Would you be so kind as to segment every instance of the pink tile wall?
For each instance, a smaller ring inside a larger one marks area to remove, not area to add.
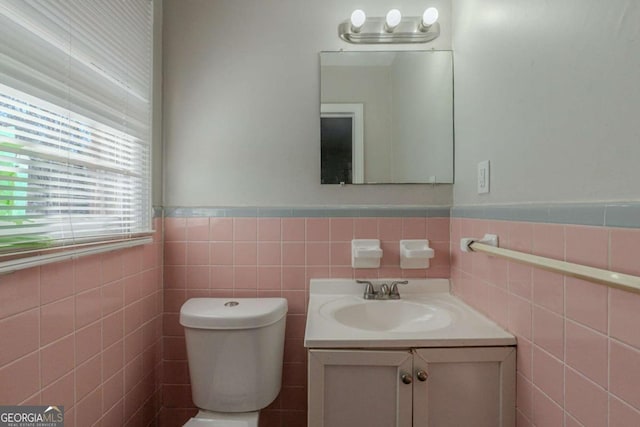
[[[527,267],[478,253],[469,254],[459,251],[460,237],[479,236],[488,231],[499,235],[501,246],[550,257],[636,275],[640,273],[637,250],[640,239],[640,230],[630,229],[451,218],[451,276],[454,293],[518,336],[517,386],[518,426],[552,427],[556,426],[615,427],[640,426],[640,295],[618,290],[576,279]]]
[[[35,405],[65,405],[65,426],[100,426],[104,427],[145,426],[155,423],[160,406],[162,281],[161,274],[162,253],[161,234],[158,230],[152,244],[19,271],[0,277],[0,405],[30,404]],[[162,226],[161,220],[155,220],[156,231]]]
[[[290,306],[287,321],[282,390],[277,400],[261,414],[261,426],[306,426],[306,351],[303,344],[309,278],[449,277],[449,218],[166,218],[165,223],[164,355],[163,406],[162,420],[165,426],[180,426],[196,412],[192,403],[182,327],[177,323],[180,306],[190,297],[286,297]],[[436,253],[429,270],[400,270],[399,265],[399,240],[428,238]],[[353,238],[379,238],[384,252],[380,269],[351,269],[350,244]]]

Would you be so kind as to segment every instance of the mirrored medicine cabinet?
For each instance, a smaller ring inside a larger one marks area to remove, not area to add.
[[[321,184],[331,184],[453,183],[454,136],[453,125],[453,59],[451,51],[363,51],[359,52],[322,52],[320,56],[321,100]]]

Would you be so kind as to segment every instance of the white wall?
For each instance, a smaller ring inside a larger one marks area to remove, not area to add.
[[[355,8],[362,7],[371,16],[383,16],[390,7],[399,7],[406,15],[419,16],[427,5],[439,7],[441,14],[441,37],[427,46],[439,49],[451,49],[449,0],[430,0],[426,6],[424,1],[410,0],[395,1],[313,0],[164,0],[164,99],[165,183],[164,206],[257,206],[364,204],[450,204],[452,192],[450,185],[386,186],[320,186],[319,75],[319,52],[323,50],[379,50],[380,46],[366,47],[348,45],[338,38],[337,27]]]
[[[565,0],[557,1],[505,0],[455,0],[453,14],[455,63],[456,149],[454,205],[515,202],[640,200],[640,79],[640,3],[636,0]],[[476,163],[487,159],[491,161],[491,194],[480,196],[476,194]]]

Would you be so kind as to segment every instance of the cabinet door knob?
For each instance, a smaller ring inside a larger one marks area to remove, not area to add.
[[[427,380],[428,378],[428,374],[426,371],[422,370],[418,370],[416,374],[416,376],[418,379],[418,380],[423,382]]]
[[[412,379],[411,375],[410,375],[406,373],[402,373],[400,378],[404,384],[410,384],[412,383]]]

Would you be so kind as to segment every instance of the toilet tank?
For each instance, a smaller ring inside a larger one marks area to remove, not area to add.
[[[269,405],[278,395],[281,385],[287,302],[284,298],[195,298],[187,301],[181,308],[180,322],[184,327],[193,401],[198,408],[219,412],[243,412],[256,411]]]

